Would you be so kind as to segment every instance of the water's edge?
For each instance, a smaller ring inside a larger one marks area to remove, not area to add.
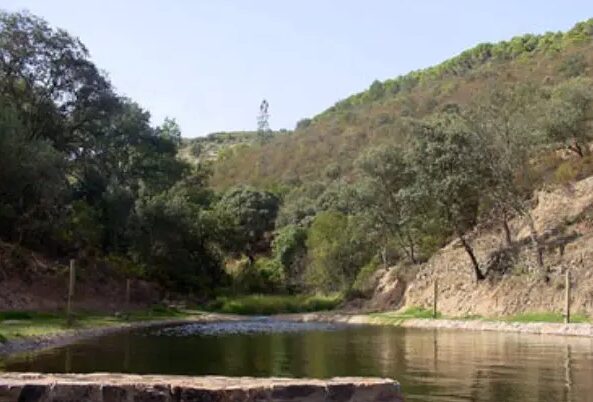
[[[529,323],[505,322],[501,321],[429,319],[407,319],[396,322],[372,315],[362,314],[350,314],[330,312],[306,313],[276,315],[268,317],[273,320],[282,320],[300,322],[315,322],[336,323],[354,325],[373,325],[396,326],[406,328],[448,330],[458,330],[504,332],[513,332],[531,334],[566,336],[593,337],[593,324]],[[0,357],[26,352],[64,346],[83,340],[117,333],[135,329],[145,329],[166,326],[180,325],[199,322],[212,322],[244,320],[252,318],[247,316],[239,316],[213,313],[184,319],[170,319],[151,321],[124,323],[106,327],[81,329],[75,329],[60,333],[17,340],[11,340],[0,344]]]

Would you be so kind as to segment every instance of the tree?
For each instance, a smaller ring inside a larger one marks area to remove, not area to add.
[[[157,130],[158,135],[165,138],[169,140],[173,143],[178,147],[181,145],[181,130],[175,119],[173,118],[166,117],[161,126]]]
[[[361,268],[369,262],[374,253],[369,243],[366,230],[360,230],[362,226],[357,216],[347,216],[339,212],[327,211],[317,215],[308,231],[306,244],[308,252],[308,258],[309,264],[306,269],[305,280],[309,286],[316,290],[329,291],[346,291],[350,290]]]
[[[170,191],[153,197],[137,200],[129,229],[131,244],[130,253],[135,260],[147,266],[147,273],[149,277],[173,288],[186,291],[197,291],[209,295],[216,286],[222,285],[225,278],[222,268],[222,258],[217,246],[215,234],[217,222],[213,215],[193,204],[180,194]]]
[[[269,105],[268,101],[264,99],[260,105],[260,110],[259,114],[257,118],[257,134],[260,142],[263,143],[268,142],[272,136],[272,132],[269,125]]]
[[[303,286],[303,276],[306,265],[306,258],[307,250],[306,246],[307,236],[307,230],[301,226],[293,225],[287,225],[278,230],[275,234],[272,245],[274,257],[282,266],[289,291],[302,290]]]
[[[545,275],[543,256],[543,250],[528,203],[533,187],[530,179],[530,152],[539,141],[541,114],[541,100],[539,91],[529,84],[516,87],[492,86],[476,99],[464,116],[474,132],[478,134],[483,147],[482,151],[489,172],[488,197],[494,205],[493,214],[501,221],[504,231],[506,244],[509,248],[513,243],[508,221],[513,213],[523,217],[527,220],[538,266],[541,272]]]
[[[370,99],[374,101],[379,99],[383,96],[385,92],[385,88],[383,84],[379,81],[375,79],[369,88],[368,92],[367,92]]]
[[[305,129],[311,125],[312,121],[312,119],[308,118],[305,118],[301,119],[296,123],[295,130],[301,130]]]
[[[385,146],[369,150],[357,160],[357,165],[366,178],[369,185],[366,205],[370,207],[366,211],[371,217],[384,236],[386,242],[389,235],[398,241],[401,250],[405,253],[412,263],[417,263],[416,250],[414,236],[415,229],[414,224],[415,213],[413,200],[409,197],[410,193],[406,190],[413,185],[415,178],[415,173],[411,164],[401,149],[394,146]]]
[[[32,137],[49,139],[55,148],[69,153],[71,161],[75,162],[84,157],[88,158],[94,155],[94,135],[90,135],[113,110],[118,107],[118,102],[107,79],[101,74],[91,61],[87,49],[81,42],[62,30],[51,28],[45,21],[28,13],[8,13],[0,10],[0,93],[16,108],[19,118],[23,123],[25,132]]]
[[[52,235],[65,213],[65,202],[68,197],[68,190],[65,169],[65,157],[55,150],[47,139],[39,138],[30,138],[18,117],[18,113],[0,98],[0,237],[18,243],[26,242],[30,245],[51,244],[46,238]]]
[[[554,141],[563,142],[568,149],[582,158],[587,150],[587,144],[591,139],[591,121],[593,117],[593,82],[590,78],[577,77],[564,82],[556,86],[553,90],[546,109],[545,127],[548,138]]]
[[[417,199],[423,199],[425,211],[431,211],[440,217],[443,223],[459,240],[470,258],[474,276],[477,281],[483,280],[486,276],[481,270],[475,254],[466,234],[476,224],[480,205],[485,187],[489,180],[482,152],[481,144],[478,137],[457,114],[450,113],[441,115],[430,121],[422,122],[417,129],[414,156],[414,163],[417,173],[417,180],[415,181],[414,192],[419,195]]]
[[[220,217],[230,223],[231,227],[227,242],[227,248],[232,251],[245,253],[252,263],[255,259],[254,254],[258,251],[269,249],[269,240],[266,236],[273,230],[280,203],[278,197],[271,193],[244,186],[240,186],[227,190],[215,207]]]

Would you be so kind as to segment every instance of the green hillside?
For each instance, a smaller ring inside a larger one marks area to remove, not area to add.
[[[481,44],[435,66],[382,82],[374,81],[367,90],[344,99],[299,127],[292,135],[280,138],[267,145],[239,149],[216,165],[212,183],[220,189],[236,184],[251,184],[261,186],[274,187],[281,183],[306,182],[316,178],[328,166],[338,167],[344,176],[350,176],[353,161],[367,146],[401,141],[408,119],[423,117],[439,111],[451,104],[465,105],[491,85],[505,83],[531,83],[539,88],[548,87],[574,76],[591,76],[593,63],[593,18],[575,25],[569,32],[561,32],[519,36],[496,44]]]

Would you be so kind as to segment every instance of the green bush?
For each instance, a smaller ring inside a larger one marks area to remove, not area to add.
[[[284,295],[280,296],[264,295],[248,295],[250,296],[232,297],[231,298],[223,297],[219,298],[208,304],[207,309],[229,314],[254,315],[267,315],[287,313],[312,312],[317,311],[330,310],[336,308],[342,301],[341,297],[336,295],[332,296],[292,296]]]
[[[366,298],[371,296],[373,291],[375,287],[375,284],[372,280],[380,265],[379,261],[375,258],[367,264],[360,270],[352,287],[352,289],[359,295]]]
[[[0,312],[0,320],[28,320],[33,319],[33,314],[29,312],[21,311],[7,311],[3,312]]]
[[[305,273],[305,280],[312,289],[322,291],[339,292],[347,291],[352,285],[359,271],[371,258],[374,250],[369,243],[368,234],[354,216],[349,217],[339,212],[323,212],[317,215],[308,233],[307,244],[308,256],[310,263]]]
[[[247,259],[240,262],[235,269],[233,275],[233,293],[237,294],[260,293],[278,293],[285,290],[285,276],[283,268],[280,262],[276,259],[265,257],[260,257],[251,265]]]

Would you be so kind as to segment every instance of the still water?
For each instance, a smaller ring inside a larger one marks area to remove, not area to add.
[[[400,382],[407,401],[556,401],[593,401],[593,339],[552,337],[515,334],[420,330],[389,327],[343,326],[327,324],[301,324],[258,319],[244,322],[196,324],[137,331],[109,336],[43,352],[12,357],[0,363],[0,368],[7,371],[86,372],[98,371],[198,375],[326,377],[339,376],[378,376],[394,378]]]

